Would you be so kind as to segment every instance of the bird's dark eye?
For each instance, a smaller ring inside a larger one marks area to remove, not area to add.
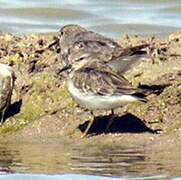
[[[62,31],[60,31],[60,36],[63,36],[64,32]]]
[[[61,48],[58,46],[54,49],[56,49],[56,53],[59,54],[61,52]]]

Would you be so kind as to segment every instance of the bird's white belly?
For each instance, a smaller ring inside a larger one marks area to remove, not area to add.
[[[76,102],[77,103],[81,106],[86,108],[90,110],[103,109],[108,110],[113,109],[119,107],[124,104],[128,103],[129,102],[133,102],[138,100],[138,99],[130,95],[124,95],[116,96],[118,95],[111,96],[107,96],[95,95],[92,93],[84,93],[78,89],[78,88],[74,86],[73,82],[69,80],[66,85],[67,85],[68,92],[69,92],[71,96]]]

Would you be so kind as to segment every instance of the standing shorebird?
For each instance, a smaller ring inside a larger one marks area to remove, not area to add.
[[[139,101],[144,102],[148,101],[144,98],[144,94],[142,94],[142,90],[137,88],[133,88],[129,82],[123,76],[119,75],[113,71],[111,67],[106,64],[100,62],[97,56],[92,54],[91,56],[84,58],[80,57],[79,59],[75,59],[68,63],[71,63],[61,70],[67,72],[67,77],[66,86],[69,93],[73,100],[81,106],[91,111],[92,115],[94,110],[111,110],[112,114],[111,118],[106,128],[106,132],[112,124],[114,117],[114,109],[119,107],[127,103]],[[90,128],[94,121],[94,117],[88,125],[82,136],[83,137],[87,135]]]
[[[9,105],[11,101],[12,92],[14,87],[15,75],[13,69],[9,66],[5,64],[0,64],[0,105],[1,119],[0,123],[2,124],[4,120],[4,114]]]
[[[109,64],[116,72],[123,73],[130,69],[134,64],[146,58],[148,58],[147,52],[143,50],[145,48],[149,46],[149,44],[143,44],[133,47],[124,48],[116,42],[110,38],[108,38],[100,34],[90,31],[89,31],[82,27],[78,25],[67,25],[63,27],[62,27],[59,34],[58,38],[59,40],[57,41],[61,50],[60,53],[60,57],[64,65],[68,64],[69,59],[67,58],[71,55],[74,59],[77,56],[94,53],[99,53],[100,59],[101,60],[102,59],[106,60]]]

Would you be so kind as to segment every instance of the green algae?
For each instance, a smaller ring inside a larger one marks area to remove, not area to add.
[[[60,113],[64,113],[69,112],[74,109],[74,108],[76,104],[72,100],[66,90],[63,86],[57,87],[55,85],[55,80],[53,76],[52,76],[48,73],[40,73],[31,77],[27,80],[26,84],[31,84],[31,88],[29,92],[23,97],[23,102],[20,113],[14,117],[14,121],[16,121],[16,123],[6,123],[4,124],[2,129],[1,127],[0,133],[5,134],[11,132],[15,132],[22,128],[29,123],[35,120],[39,119],[43,116],[49,114],[53,114],[58,112]]]

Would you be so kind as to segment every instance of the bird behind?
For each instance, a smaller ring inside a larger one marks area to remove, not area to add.
[[[1,119],[0,123],[2,124],[4,120],[4,114],[9,105],[11,101],[12,92],[14,87],[15,75],[14,71],[13,71],[12,67],[9,66],[5,64],[0,64],[0,105]]]

